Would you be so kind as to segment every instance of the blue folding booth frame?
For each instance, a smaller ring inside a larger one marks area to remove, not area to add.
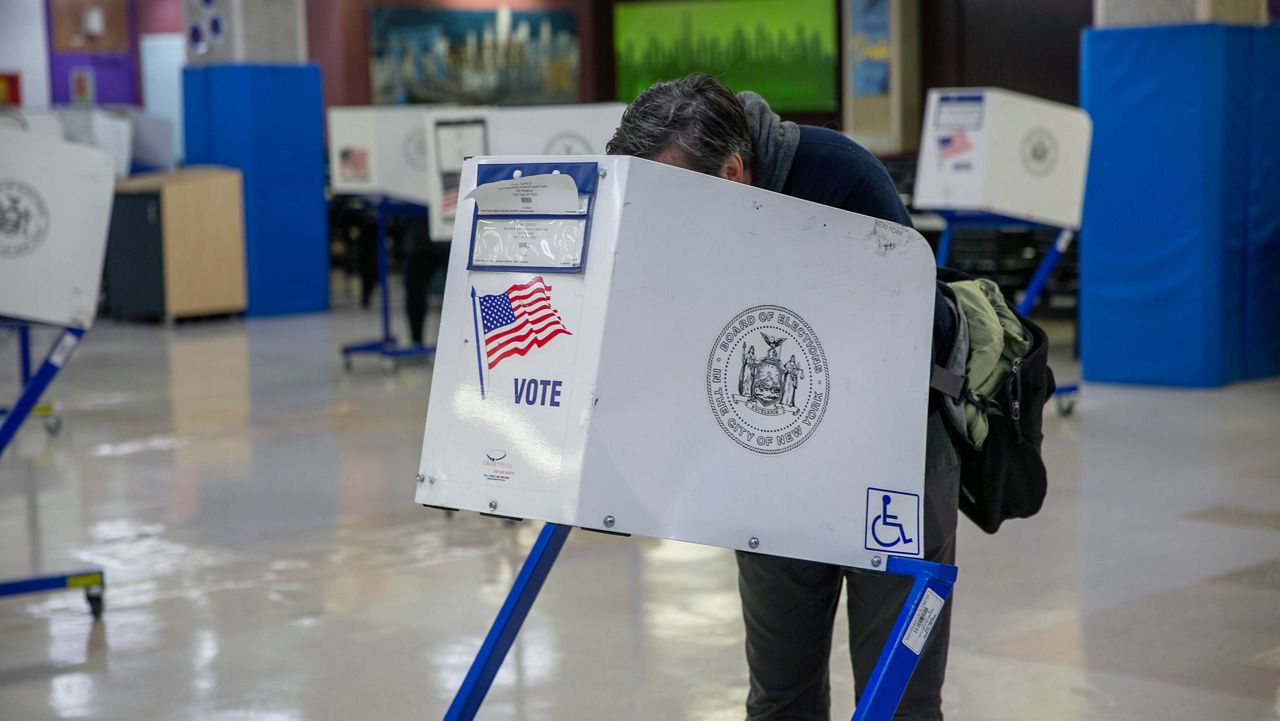
[[[389,213],[427,218],[428,211],[426,207],[408,202],[379,197],[376,201],[376,234],[378,277],[380,292],[381,337],[376,340],[344,345],[341,351],[345,369],[350,370],[353,355],[364,354],[380,355],[387,369],[393,369],[398,361],[410,358],[424,358],[435,353],[435,347],[422,345],[400,346],[391,328],[389,290],[389,263],[386,239],[386,218]]]
[[[1018,313],[1028,317],[1038,301],[1062,256],[1070,246],[1075,236],[1074,230],[983,212],[949,211],[935,211],[946,222],[941,234],[935,260],[939,268],[945,266],[949,259],[954,228],[967,227],[1012,230],[1055,230],[1058,234],[1054,242],[1040,262],[1017,308]],[[1065,384],[1057,387],[1054,395],[1058,400],[1059,409],[1064,414],[1070,413],[1079,390],[1079,384]]]
[[[38,370],[31,376],[28,357],[29,335],[23,335],[22,362],[23,389],[13,406],[9,408],[0,421],[0,457],[17,434],[19,427],[37,407],[39,399],[60,371],[75,346],[79,344],[85,333],[83,329],[67,327],[62,332]],[[105,575],[102,569],[92,568],[69,573],[4,581],[0,581],[0,597],[54,590],[83,588],[94,619],[100,618],[103,610],[103,597],[105,589]]]
[[[474,718],[573,527],[548,522],[543,527],[455,697],[444,717],[445,721],[470,721]],[[931,591],[947,602],[957,577],[955,566],[889,555],[885,573],[911,577],[913,584],[852,717],[852,721],[889,721],[895,712],[920,656],[904,643],[927,592]]]

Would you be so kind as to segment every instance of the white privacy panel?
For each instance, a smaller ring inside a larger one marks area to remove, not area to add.
[[[95,318],[114,184],[114,170],[111,158],[98,149],[28,133],[0,129],[0,191],[0,316],[56,325],[88,328]]]
[[[923,479],[935,270],[928,244],[911,229],[727,181],[635,158],[590,156],[473,159],[465,164],[431,392],[417,498],[420,503],[865,567],[882,554],[921,556]],[[509,242],[505,268],[486,261],[474,218]],[[554,229],[550,220],[586,228],[581,242]],[[480,180],[487,185],[480,203],[466,197]]]

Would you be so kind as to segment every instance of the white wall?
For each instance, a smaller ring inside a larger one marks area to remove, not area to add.
[[[0,0],[0,71],[18,71],[21,75],[21,90],[24,106],[47,106],[50,102],[50,85],[47,34],[43,0]]]

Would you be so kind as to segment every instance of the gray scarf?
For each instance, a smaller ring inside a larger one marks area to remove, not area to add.
[[[781,192],[789,174],[800,139],[800,130],[797,124],[789,121],[783,122],[778,115],[771,110],[767,102],[757,93],[746,91],[736,95],[744,106],[753,147],[754,158],[752,163],[753,185],[775,192]]]

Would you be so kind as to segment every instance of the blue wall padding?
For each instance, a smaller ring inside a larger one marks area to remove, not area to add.
[[[1081,105],[1092,115],[1094,134],[1080,244],[1082,366],[1086,380],[1199,387],[1219,386],[1242,378],[1244,349],[1243,265],[1248,209],[1251,86],[1249,65],[1254,35],[1252,28],[1202,25],[1085,31],[1082,42]]]
[[[1251,89],[1253,101],[1249,180],[1249,198],[1244,273],[1244,377],[1250,379],[1280,375],[1280,25],[1257,29],[1254,34]]]
[[[243,172],[248,298],[248,315],[257,316],[322,311],[328,308],[329,288],[324,136],[320,70],[317,65],[216,65],[184,68],[184,134],[187,164],[208,163],[237,167]]]

